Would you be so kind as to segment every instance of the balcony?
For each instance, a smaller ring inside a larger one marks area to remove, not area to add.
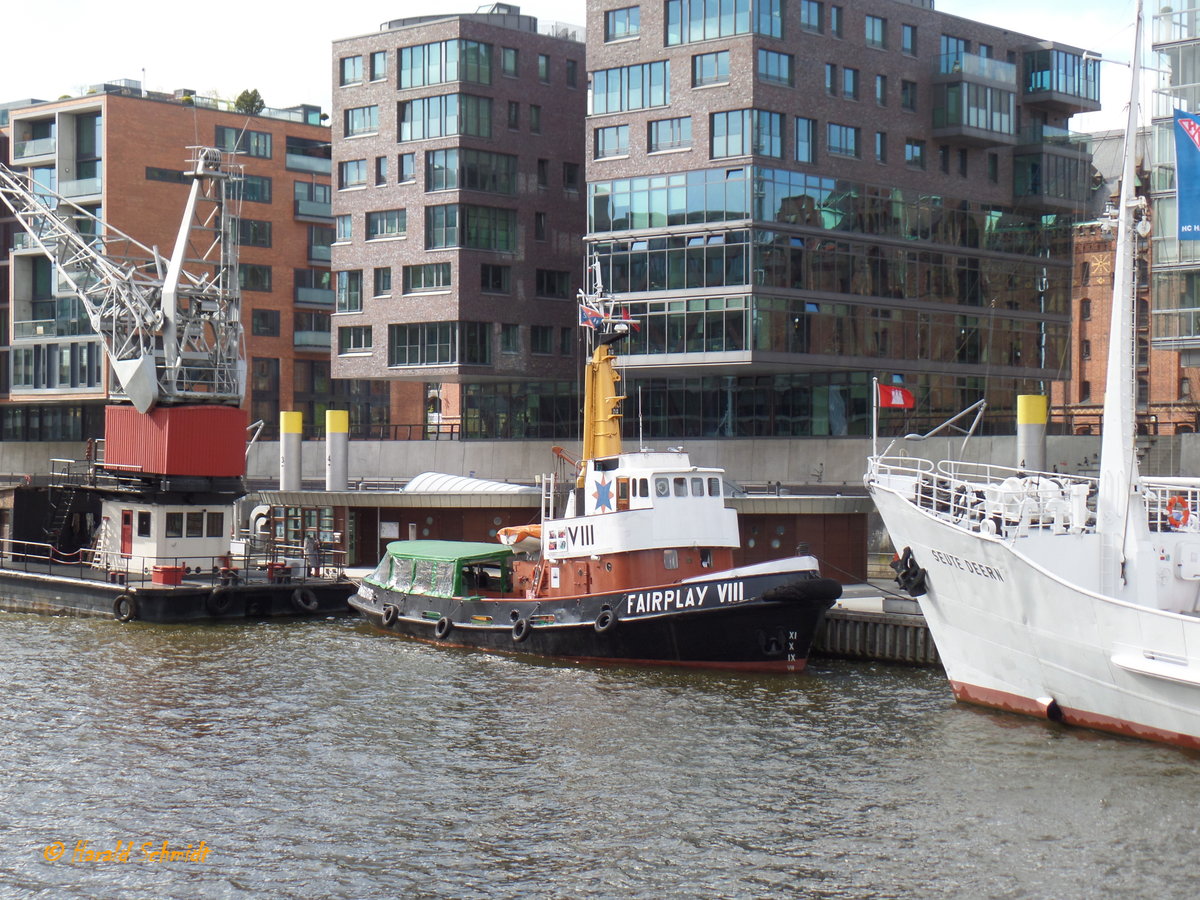
[[[962,52],[938,55],[934,60],[933,83],[987,83],[1015,91],[1017,84],[1017,68],[1014,64],[979,55]]]
[[[296,350],[329,352],[331,348],[331,331],[323,331],[294,330],[293,335],[293,345]]]
[[[310,245],[308,249],[308,261],[315,264],[328,266],[331,262],[331,245]]]
[[[12,235],[12,251],[39,250],[38,246],[34,241],[31,235],[25,232],[20,232]]]
[[[1022,90],[1022,99],[1024,103],[1067,115],[1096,111],[1101,108],[1099,93],[1099,60],[1070,49],[1057,47],[1048,41],[1024,49],[1024,82]]]
[[[56,153],[56,137],[51,137],[15,142],[13,154],[14,161],[26,161],[38,157],[51,156]]]
[[[57,336],[55,319],[45,319],[22,321],[14,321],[12,327],[14,340],[22,339],[52,337]]]
[[[69,198],[76,198],[101,195],[103,188],[102,177],[89,178],[59,182],[59,193],[63,196]]]
[[[334,291],[330,288],[319,288],[298,286],[295,290],[295,302],[332,309],[334,302]]]
[[[331,201],[296,199],[294,203],[294,214],[296,219],[303,220],[317,221],[323,223],[332,223]]]
[[[288,170],[307,172],[326,175],[330,175],[332,170],[331,159],[288,152],[285,157],[285,165]]]

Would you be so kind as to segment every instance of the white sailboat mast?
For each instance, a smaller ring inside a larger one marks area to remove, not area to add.
[[[1102,429],[1100,481],[1097,503],[1098,529],[1102,539],[1101,587],[1106,593],[1117,594],[1125,582],[1126,536],[1138,473],[1134,434],[1133,323],[1134,319],[1133,214],[1138,202],[1135,197],[1136,171],[1136,146],[1142,58],[1142,1],[1138,0],[1129,106],[1125,134],[1124,161],[1119,194],[1116,252]]]

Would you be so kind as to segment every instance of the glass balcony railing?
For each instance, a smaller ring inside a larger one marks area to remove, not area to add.
[[[287,153],[285,163],[288,170],[301,171],[327,175],[331,174],[331,162],[330,158],[324,158],[292,153]]]
[[[13,335],[14,339],[56,336],[56,325],[54,319],[38,319],[40,320],[17,321],[13,322]]]
[[[1069,145],[1076,144],[1082,150],[1086,150],[1086,136],[1072,132],[1064,128],[1042,124],[1024,125],[1019,131],[1018,140],[1019,144],[1042,144]]]
[[[935,74],[941,75],[960,74],[967,78],[979,78],[1014,86],[1017,84],[1017,69],[1016,64],[968,53],[949,53],[934,57]]]
[[[19,160],[52,154],[56,153],[56,137],[44,138],[26,141],[17,141],[14,145],[14,160]]]
[[[317,305],[332,308],[334,301],[334,292],[332,288],[301,287],[295,288],[295,302]]]
[[[78,197],[102,194],[102,177],[91,178],[59,182],[59,193],[65,197]]]
[[[311,349],[328,351],[331,347],[331,331],[311,331],[295,330],[293,334],[293,344],[296,349]]]
[[[37,245],[29,233],[17,233],[12,235],[12,248],[14,251],[19,250],[37,249]]]
[[[331,245],[314,245],[309,247],[308,254],[309,261],[329,263],[331,260]]]
[[[296,216],[302,216],[332,219],[331,205],[331,201],[321,201],[300,199],[296,199],[294,210]]]

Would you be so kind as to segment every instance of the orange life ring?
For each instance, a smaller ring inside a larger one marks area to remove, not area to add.
[[[1187,524],[1190,518],[1190,509],[1188,503],[1187,498],[1181,495],[1175,495],[1170,497],[1167,503],[1167,518],[1171,527],[1178,530]]]

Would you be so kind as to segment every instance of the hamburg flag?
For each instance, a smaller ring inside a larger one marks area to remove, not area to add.
[[[905,388],[879,384],[879,407],[884,408],[898,408],[911,409],[915,407],[915,400],[913,394]]]
[[[1200,116],[1186,113],[1176,108],[1175,113],[1175,136],[1177,192],[1178,238],[1182,240],[1200,240]]]

